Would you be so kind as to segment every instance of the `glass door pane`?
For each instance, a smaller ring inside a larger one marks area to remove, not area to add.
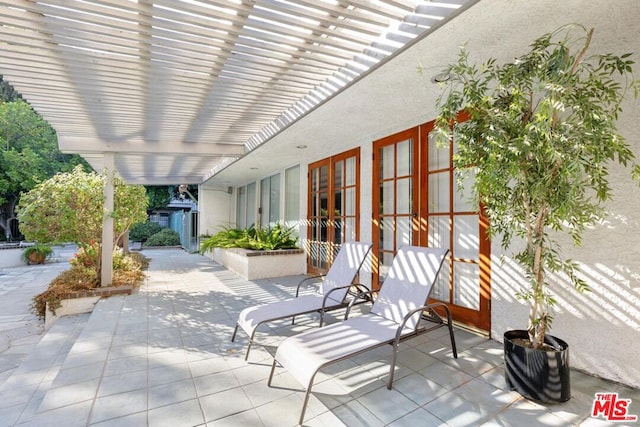
[[[257,201],[256,198],[256,183],[254,182],[247,185],[246,198],[247,199],[246,204],[245,225],[248,227],[256,223],[256,215],[257,211],[256,206]]]
[[[242,186],[237,188],[238,192],[237,194],[236,209],[236,224],[238,228],[242,228],[246,227],[246,187]]]

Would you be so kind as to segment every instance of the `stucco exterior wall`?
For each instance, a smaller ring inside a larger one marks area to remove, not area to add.
[[[201,187],[198,192],[199,198],[199,226],[200,234],[211,235],[216,233],[223,226],[232,226],[235,221],[235,212],[233,204],[233,194],[228,192],[228,188],[220,189],[205,188]]]

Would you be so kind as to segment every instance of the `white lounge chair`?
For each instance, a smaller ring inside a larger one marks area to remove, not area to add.
[[[454,334],[451,322],[451,315],[447,306],[441,303],[426,304],[431,290],[447,254],[449,250],[407,246],[398,249],[389,272],[369,313],[326,326],[320,329],[310,330],[286,339],[278,346],[268,381],[270,387],[277,363],[283,367],[307,389],[299,421],[302,425],[314,379],[319,370],[328,365],[383,345],[392,344],[391,362],[387,388],[391,390],[399,342],[404,339],[443,326],[448,326],[454,357],[457,357]],[[429,320],[436,320],[435,325],[428,328],[420,323],[424,311],[429,312]],[[432,308],[443,307],[446,313],[447,323],[442,320]]]
[[[370,243],[352,242],[344,242],[342,246],[326,275],[307,278],[300,283],[296,291],[296,297],[261,305],[249,307],[241,311],[231,339],[232,343],[240,326],[250,338],[244,359],[247,360],[258,327],[263,323],[292,317],[292,324],[295,320],[295,316],[313,312],[320,312],[320,328],[323,324],[324,313],[328,311],[346,307],[349,303],[347,296],[349,289],[353,286],[359,287],[359,292],[368,289],[362,285],[352,283],[366,258],[372,246]],[[301,286],[310,279],[316,279],[320,277],[323,279],[317,293],[305,295],[299,295]]]

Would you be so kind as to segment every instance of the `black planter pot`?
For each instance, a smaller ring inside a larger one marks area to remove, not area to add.
[[[505,377],[507,386],[529,399],[542,402],[565,402],[571,398],[570,387],[569,349],[566,342],[550,335],[545,335],[545,343],[550,345],[557,350],[536,350],[514,343],[513,340],[520,339],[528,340],[528,333],[524,330],[512,330],[504,333],[504,343]]]

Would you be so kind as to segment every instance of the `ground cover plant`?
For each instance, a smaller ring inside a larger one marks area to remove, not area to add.
[[[297,239],[294,235],[294,228],[290,227],[283,227],[280,223],[276,223],[273,227],[259,227],[251,226],[247,228],[224,228],[220,231],[212,236],[203,239],[200,246],[200,252],[204,253],[215,248],[239,248],[255,250],[297,249]]]
[[[96,242],[84,247],[80,247],[70,262],[71,268],[63,272],[52,281],[46,290],[34,297],[31,308],[37,316],[44,318],[47,306],[55,315],[55,310],[60,307],[62,299],[78,291],[89,290],[99,288],[99,279],[94,260],[98,253]],[[149,259],[139,252],[125,253],[120,247],[114,251],[113,262],[113,278],[111,286],[117,287],[122,286],[128,286],[139,287],[143,282],[145,277],[144,272],[148,267]]]

